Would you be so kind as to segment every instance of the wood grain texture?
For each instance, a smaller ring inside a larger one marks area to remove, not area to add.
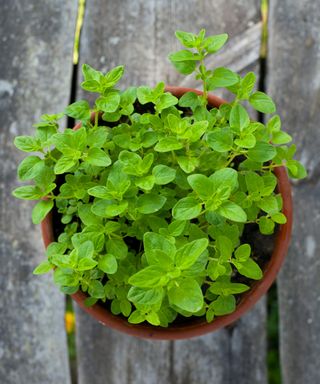
[[[17,186],[16,175],[16,167],[24,155],[13,147],[13,136],[29,134],[35,129],[31,126],[42,113],[54,113],[61,110],[68,102],[71,76],[73,36],[77,1],[11,1],[0,0],[0,7],[0,147],[0,202],[1,207],[0,222],[0,256],[1,260],[0,281],[0,383],[5,384],[70,384],[68,361],[64,323],[64,298],[53,284],[52,277],[34,277],[31,272],[44,256],[44,251],[39,228],[31,224],[31,202],[18,201],[11,196],[12,189]]]
[[[218,65],[234,65],[234,69],[241,71],[252,69],[259,70],[257,63],[259,52],[260,29],[259,1],[212,0],[198,1],[193,0],[181,1],[169,1],[143,0],[127,1],[95,0],[87,3],[80,47],[80,63],[87,63],[105,72],[118,64],[126,64],[126,74],[121,82],[124,86],[146,84],[151,86],[162,80],[171,85],[180,85],[184,78],[175,72],[166,57],[170,51],[180,48],[174,36],[175,30],[180,29],[195,32],[204,27],[208,34],[228,32],[233,54],[228,53],[228,48],[224,51],[222,60]],[[77,309],[77,327],[78,373],[79,384],[138,384],[142,383],[151,384],[200,384],[210,382],[214,384],[266,384],[266,339],[265,335],[266,323],[265,300],[262,300],[251,312],[231,328],[220,331],[197,339],[175,342],[153,342],[135,339],[102,327],[86,314]],[[79,91],[79,99],[84,95]]]
[[[320,382],[320,261],[319,257],[320,247],[319,233],[320,223],[320,194],[319,171],[320,157],[319,153],[320,139],[319,133],[320,79],[320,10],[319,3],[309,0],[301,1],[275,0],[271,2],[269,33],[270,37],[268,67],[269,74],[268,89],[278,105],[278,111],[282,118],[284,127],[293,137],[298,149],[298,157],[307,167],[309,174],[307,179],[294,184],[294,228],[291,248],[278,282],[281,333],[280,337],[283,384],[312,384]]]

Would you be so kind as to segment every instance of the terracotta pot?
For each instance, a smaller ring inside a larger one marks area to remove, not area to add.
[[[279,167],[274,170],[278,180],[277,191],[282,195],[283,201],[283,212],[287,218],[287,223],[283,225],[279,225],[275,240],[275,244],[271,259],[264,269],[264,275],[262,279],[253,283],[251,289],[242,295],[235,311],[228,315],[218,317],[212,322],[208,324],[204,318],[187,319],[185,324],[180,323],[171,325],[167,328],[157,327],[145,323],[136,325],[128,323],[127,319],[123,317],[114,315],[104,306],[100,302],[90,307],[85,307],[84,302],[87,296],[81,290],[71,296],[77,302],[80,307],[102,324],[106,326],[133,336],[150,339],[165,339],[170,340],[190,338],[202,335],[219,329],[227,326],[234,322],[251,309],[254,305],[267,291],[273,283],[280,268],[285,258],[288,248],[291,235],[292,223],[292,202],[291,189],[285,167]],[[41,225],[43,241],[46,247],[54,240],[51,213],[44,220]],[[177,97],[181,97],[185,92],[192,91],[200,95],[201,92],[193,89],[167,86],[166,90],[170,92]],[[226,101],[213,95],[208,95],[208,101],[210,106],[217,107]],[[73,128],[78,130],[82,124],[78,124]]]

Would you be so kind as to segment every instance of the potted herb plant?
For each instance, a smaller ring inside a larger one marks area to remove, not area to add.
[[[16,198],[40,201],[33,208],[32,219],[35,224],[42,222],[42,232],[47,251],[47,258],[33,270],[36,275],[53,271],[54,281],[64,293],[71,295],[78,304],[103,324],[136,336],[159,339],[176,339],[200,335],[230,324],[250,308],[267,290],[275,278],[287,251],[291,231],[292,215],[291,194],[286,169],[292,178],[303,178],[306,174],[303,166],[293,158],[295,145],[287,146],[292,138],[282,130],[279,115],[274,115],[264,124],[248,117],[247,104],[262,113],[273,114],[276,108],[272,99],[263,92],[255,91],[256,76],[251,71],[243,77],[226,68],[207,69],[204,59],[221,49],[227,40],[227,34],[206,37],[203,29],[198,35],[180,31],[175,34],[185,49],[168,55],[170,60],[179,72],[186,75],[194,73],[202,84],[203,91],[167,86],[162,81],[153,88],[145,86],[130,87],[121,92],[115,87],[125,71],[121,65],[104,74],[86,65],[82,66],[84,81],[80,87],[99,96],[92,107],[84,99],[69,105],[61,115],[43,115],[34,136],[17,136],[15,146],[22,151],[39,153],[23,160],[18,169],[19,180],[33,180],[34,184],[19,187],[12,192]],[[229,103],[207,92],[226,87],[236,97]],[[73,129],[59,130],[59,120],[65,115],[80,121]]]

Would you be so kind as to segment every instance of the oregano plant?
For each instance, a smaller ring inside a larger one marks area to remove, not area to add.
[[[253,253],[252,244],[242,238],[247,226],[256,227],[262,235],[271,236],[278,225],[286,223],[286,218],[282,211],[282,197],[276,190],[277,179],[272,170],[284,165],[292,178],[302,179],[307,174],[302,164],[293,158],[296,149],[287,133],[281,130],[281,119],[275,114],[264,124],[250,118],[247,105],[262,113],[274,114],[277,108],[269,95],[255,90],[256,76],[252,71],[243,77],[224,67],[206,68],[206,58],[220,50],[227,41],[227,34],[206,37],[204,29],[199,34],[177,31],[176,36],[185,48],[170,54],[169,59],[179,72],[186,75],[193,73],[202,85],[202,95],[189,91],[179,99],[167,91],[162,81],[153,88],[147,86],[133,87],[121,91],[116,87],[124,72],[124,66],[119,66],[104,74],[86,64],[82,68],[84,80],[81,85],[84,90],[98,94],[94,104],[79,100],[66,107],[63,113],[42,116],[33,136],[17,136],[14,143],[19,150],[37,153],[26,157],[17,168],[20,181],[33,181],[30,185],[20,186],[12,192],[16,198],[38,201],[32,211],[32,221],[38,225],[52,209],[59,221],[57,239],[47,247],[46,260],[35,268],[34,273],[41,274],[53,271],[54,280],[64,293],[72,294],[80,290],[87,293],[86,305],[94,305],[99,299],[116,315],[123,315],[133,324],[147,322],[153,325],[166,327],[178,317],[205,316],[208,322],[234,311],[240,294],[250,289],[250,283],[263,277],[258,255]],[[234,95],[233,101],[214,108],[208,105],[208,92],[224,87]],[[79,129],[59,129],[59,122],[65,115],[81,122]]]

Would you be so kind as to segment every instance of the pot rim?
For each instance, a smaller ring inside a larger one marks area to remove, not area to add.
[[[253,307],[256,303],[268,290],[274,281],[286,256],[290,241],[292,229],[293,213],[291,187],[285,167],[276,167],[274,172],[278,180],[277,190],[282,195],[283,203],[282,211],[287,218],[286,224],[279,225],[278,231],[276,235],[274,248],[270,260],[265,267],[263,271],[263,278],[253,283],[250,290],[242,294],[241,299],[233,313],[215,318],[213,322],[207,323],[203,316],[189,320],[185,323],[173,324],[166,328],[153,326],[147,323],[135,324],[130,324],[126,318],[114,315],[104,306],[99,302],[90,307],[85,307],[84,302],[88,296],[80,290],[71,296],[74,301],[85,311],[93,317],[100,323],[113,329],[140,338],[158,340],[174,340],[185,339],[200,336],[227,326],[233,323]],[[42,222],[41,227],[43,241],[46,248],[54,240],[52,222],[52,213],[50,212]],[[171,93],[177,97],[181,97],[185,93],[191,91],[201,96],[201,91],[190,88],[171,86],[166,86],[166,91]],[[208,100],[209,104],[215,107],[228,102],[212,94],[208,94]],[[82,126],[79,122],[73,129],[78,129]]]

